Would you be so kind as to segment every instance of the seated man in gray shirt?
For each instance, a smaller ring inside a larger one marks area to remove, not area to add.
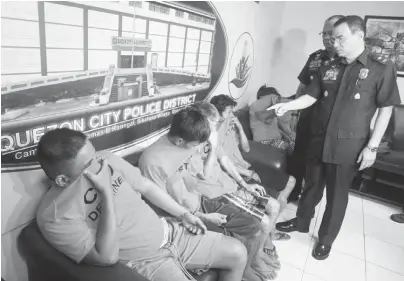
[[[188,270],[192,270],[198,273],[213,268],[219,269],[219,281],[240,281],[246,264],[246,250],[243,244],[233,238],[217,233],[207,231],[203,222],[178,204],[167,194],[159,189],[153,182],[141,176],[140,171],[119,157],[109,152],[96,152],[94,147],[83,133],[64,128],[47,132],[40,140],[37,151],[40,164],[45,173],[52,182],[52,186],[41,202],[37,215],[37,223],[46,240],[55,248],[76,262],[101,266],[111,265],[119,261],[152,281],[176,280],[181,281],[190,280]],[[174,217],[169,219],[161,218],[144,202],[142,196]]]

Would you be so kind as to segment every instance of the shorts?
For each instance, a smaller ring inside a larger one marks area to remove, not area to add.
[[[272,146],[283,150],[286,151],[287,154],[290,155],[293,153],[295,147],[295,143],[293,141],[275,140],[264,140],[260,143]]]
[[[246,202],[234,194],[226,194],[217,198],[209,199],[202,197],[201,204],[201,212],[208,214],[209,213],[218,213],[227,215],[227,223],[219,226],[209,223],[205,223],[205,224],[209,230],[222,233],[228,236],[248,238],[256,235],[261,229],[261,222],[265,214],[264,212]]]
[[[270,195],[265,195],[261,196],[261,195],[258,196],[243,188],[239,188],[233,195],[237,197],[237,199],[242,199],[243,203],[254,207],[256,207],[250,211],[254,211],[253,215],[257,215],[255,213],[265,209],[269,202],[271,197]],[[260,216],[261,221],[262,220],[262,216]]]
[[[168,280],[185,281],[190,281],[188,270],[190,270],[199,273],[209,270],[219,245],[220,245],[223,234],[208,231],[203,235],[194,235],[188,232],[184,227],[180,226],[178,222],[168,221],[169,227],[169,242],[162,246],[156,254],[150,257],[145,258],[140,261],[131,261],[125,262],[126,265],[143,276],[152,281],[164,281]]]
[[[261,183],[258,183],[251,179],[247,178],[245,179],[248,184],[256,183],[263,186],[266,190],[267,194],[274,198],[278,198],[280,192],[285,189],[290,177],[290,175],[282,171],[278,170],[262,165],[255,165],[253,164],[250,168],[258,174],[261,180]]]
[[[244,274],[244,279],[258,273],[253,273],[250,264],[257,259],[257,254],[261,249],[260,248],[261,228],[262,230],[261,222],[265,214],[253,206],[250,206],[234,194],[226,194],[221,197],[210,199],[203,197],[201,199],[201,209],[200,211],[206,214],[211,213],[219,213],[227,216],[227,222],[219,226],[209,222],[205,222],[207,229],[213,231],[222,233],[235,238],[244,244],[247,250],[247,265]],[[254,281],[259,279],[250,279]]]

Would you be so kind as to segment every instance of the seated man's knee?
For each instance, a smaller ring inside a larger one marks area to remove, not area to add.
[[[285,187],[280,193],[279,195],[281,195],[285,197],[286,198],[290,197],[289,196],[293,190],[296,184],[296,179],[295,177],[290,175],[288,179],[287,183]]]
[[[271,222],[268,216],[266,214],[261,221],[261,224],[262,232],[265,234],[269,233],[271,230]]]
[[[289,176],[289,178],[287,184],[288,187],[294,187],[296,184],[296,178],[293,176]]]
[[[222,239],[218,245],[213,249],[215,253],[212,258],[212,268],[228,270],[233,270],[240,269],[244,270],[247,263],[247,250],[243,243],[236,239],[232,237],[222,236]]]
[[[234,264],[234,268],[237,268],[241,266],[245,266],[247,262],[247,250],[243,243],[235,239],[231,239],[233,240],[231,249],[229,249],[230,253],[229,253],[232,258],[232,264]]]
[[[252,236],[260,236],[262,228],[262,221],[258,221],[260,220],[253,218],[255,219],[251,220],[251,229],[250,233],[254,235]]]
[[[270,198],[270,199],[265,209],[266,209],[267,214],[272,217],[276,217],[279,213],[280,209],[280,203],[274,198]]]

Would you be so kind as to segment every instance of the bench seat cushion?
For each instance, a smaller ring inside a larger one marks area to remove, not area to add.
[[[267,167],[279,170],[286,172],[286,168],[287,158],[286,154],[283,150],[264,144],[254,141],[249,141],[250,147],[250,151],[247,153],[242,153],[243,158],[252,165],[257,166],[255,165]]]
[[[384,154],[378,155],[378,158],[377,158],[373,167],[377,169],[404,176],[404,151],[397,151],[391,150]]]
[[[67,257],[52,247],[43,237],[35,221],[34,221],[21,231],[19,238],[19,248],[27,263],[29,279],[31,281],[121,281],[147,281],[149,280],[120,263],[111,266],[103,267],[81,264],[77,264]],[[199,276],[195,276],[197,281],[216,281],[218,277],[216,270],[211,270]]]

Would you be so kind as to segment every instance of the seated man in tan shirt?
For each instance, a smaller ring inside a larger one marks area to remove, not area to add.
[[[249,255],[248,264],[243,277],[247,280],[266,280],[275,278],[279,263],[273,264],[269,261],[269,257],[263,253],[263,246],[273,224],[264,212],[238,198],[235,193],[238,189],[238,184],[221,169],[217,158],[222,154],[219,149],[210,149],[206,160],[202,159],[201,148],[203,151],[208,143],[210,147],[217,148],[217,139],[212,132],[212,126],[206,117],[197,109],[189,108],[181,111],[174,115],[169,133],[147,148],[139,160],[139,167],[145,176],[155,182],[158,186],[169,194],[178,202],[203,220],[209,229],[233,236],[245,243]],[[257,185],[250,185],[246,184],[245,189],[255,193],[259,189]],[[213,163],[214,167],[207,167],[203,161]],[[279,204],[273,208],[276,215]]]

